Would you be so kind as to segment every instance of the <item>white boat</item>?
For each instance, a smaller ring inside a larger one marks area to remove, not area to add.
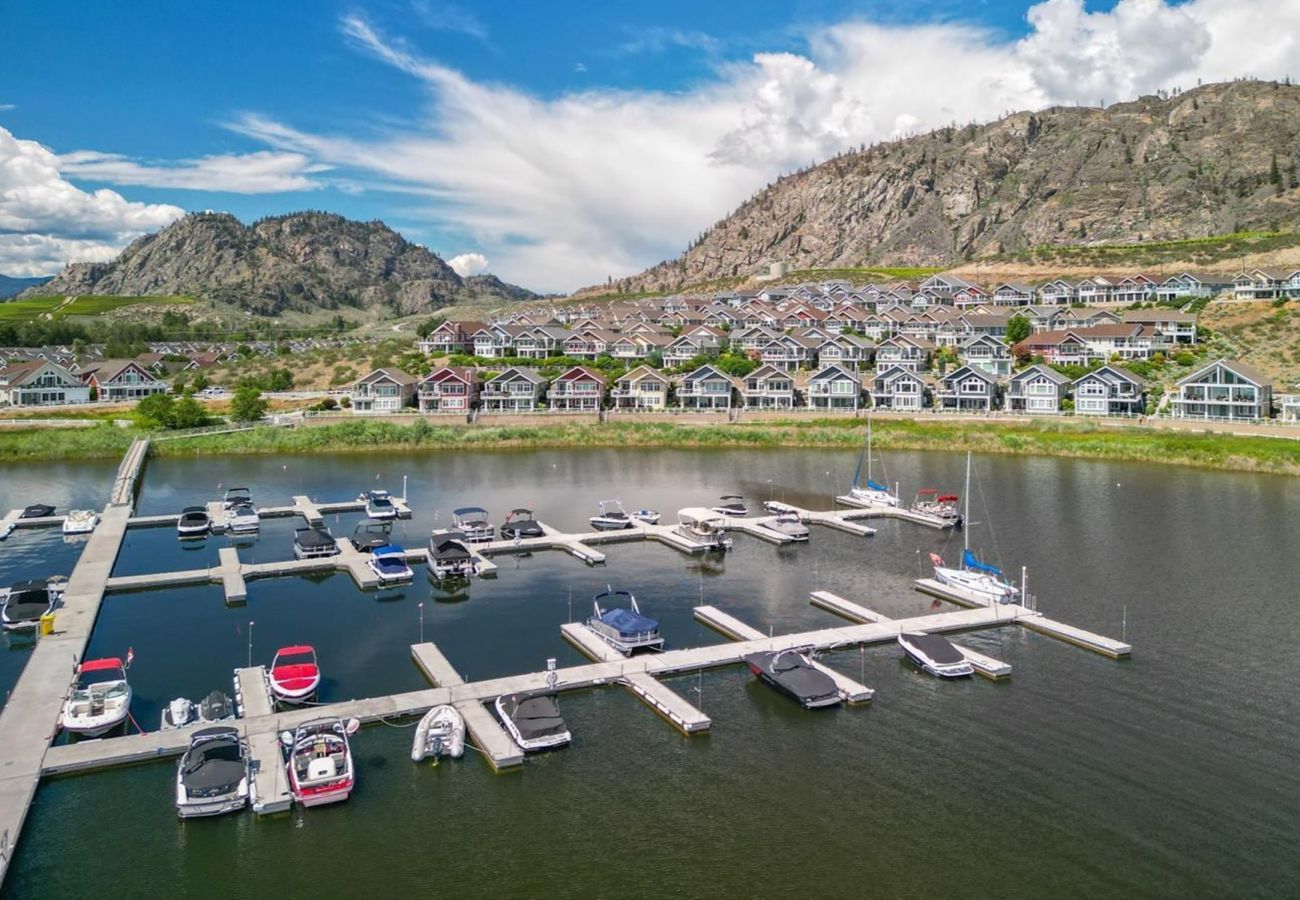
[[[430,709],[417,725],[413,743],[411,757],[414,762],[419,762],[429,757],[437,758],[443,756],[459,758],[463,755],[465,740],[465,724],[462,715],[450,705],[440,705]]]
[[[276,700],[294,704],[302,703],[314,695],[319,688],[321,676],[314,648],[309,645],[294,645],[280,648],[276,653],[267,676],[269,689]]]
[[[226,490],[223,496],[223,508],[229,509],[236,505],[247,504],[252,504],[251,491],[246,487],[233,487]]]
[[[556,748],[569,744],[572,737],[554,699],[548,695],[532,695],[515,693],[499,696],[495,702],[495,708],[503,724],[520,748],[526,751],[538,751]]]
[[[7,539],[12,534],[16,527],[14,522],[10,521],[0,522],[0,541]]]
[[[973,674],[973,667],[963,654],[949,641],[940,635],[919,633],[901,633],[896,640],[911,660],[925,671],[938,677],[947,678],[965,677]]]
[[[0,623],[6,631],[36,630],[42,617],[52,611],[63,593],[64,582],[51,579],[41,579],[13,583],[9,588],[0,590]]]
[[[619,499],[599,500],[597,514],[589,519],[590,524],[598,530],[620,530],[634,527],[639,522],[627,513]]]
[[[938,489],[924,488],[917,491],[910,509],[913,514],[926,517],[942,528],[958,528],[962,526],[962,518],[960,510],[960,498],[952,494],[943,494]]]
[[[704,544],[708,550],[726,551],[732,548],[734,542],[726,535],[724,518],[713,510],[701,508],[686,508],[678,511],[679,522],[675,529],[678,534],[697,544]]]
[[[489,515],[486,510],[480,507],[465,507],[453,510],[453,529],[461,532],[469,543],[491,542],[495,536],[495,527],[491,524]]]
[[[175,804],[180,818],[212,816],[240,810],[247,805],[250,794],[250,756],[247,745],[233,726],[219,726],[198,730],[191,735],[189,747],[178,763],[175,788]]]
[[[235,534],[257,532],[260,527],[260,517],[255,507],[249,502],[242,502],[226,508],[226,521],[227,529]]]
[[[128,717],[132,694],[122,660],[115,657],[85,661],[78,667],[76,683],[62,710],[60,725],[66,731],[90,737],[99,736],[122,724]]]
[[[461,533],[457,531],[436,531],[431,534],[429,548],[428,563],[431,571],[438,580],[453,577],[468,578],[478,576],[478,562]]]
[[[797,542],[803,542],[809,540],[810,530],[793,508],[775,512],[771,517],[762,520],[757,524],[761,527]]]
[[[397,517],[398,512],[389,492],[385,490],[370,490],[362,493],[358,499],[365,503],[365,512],[369,518],[379,520],[391,520]]]
[[[721,515],[729,517],[744,517],[748,515],[748,509],[744,502],[742,495],[723,495],[720,499],[719,504],[712,507],[712,511],[716,512]]]
[[[165,731],[178,729],[197,722],[199,718],[199,710],[197,705],[192,701],[186,698],[174,698],[161,712],[160,730]]]
[[[394,544],[387,545],[373,549],[367,561],[367,566],[376,577],[381,585],[395,584],[411,580],[415,575],[406,560],[406,552],[401,546]]]
[[[1015,603],[1021,593],[1019,589],[1006,581],[1001,568],[982,562],[969,546],[972,524],[969,518],[971,456],[968,452],[965,492],[965,502],[962,562],[960,568],[947,566],[941,556],[935,553],[930,554],[935,579],[941,583],[958,589],[985,603]]]
[[[664,642],[657,620],[642,615],[635,597],[630,591],[617,591],[610,589],[593,596],[593,615],[586,622],[587,627],[602,640],[623,655],[628,656],[640,649],[663,650]]]
[[[355,770],[348,737],[357,731],[360,724],[357,719],[351,719],[346,723],[335,717],[326,717],[301,724],[292,732],[281,732],[281,741],[287,752],[286,765],[292,794],[296,802],[306,807],[314,807],[346,800],[355,785]]]
[[[876,482],[872,477],[872,429],[870,413],[868,415],[866,439],[863,451],[859,459],[850,493],[852,498],[861,502],[877,506],[898,507],[901,503],[896,493],[890,491],[887,485]],[[866,483],[860,481],[864,460],[866,464]]]
[[[632,518],[643,524],[654,525],[659,523],[661,516],[660,511],[646,508],[635,510],[630,514]]]
[[[92,510],[70,510],[65,516],[62,525],[63,533],[69,535],[91,534],[99,522],[99,514]]]
[[[293,552],[295,559],[301,560],[333,557],[341,553],[337,541],[328,529],[322,526],[295,529]]]
[[[180,538],[192,538],[205,536],[209,531],[211,523],[206,508],[201,506],[193,506],[184,508],[177,522],[177,533]]]

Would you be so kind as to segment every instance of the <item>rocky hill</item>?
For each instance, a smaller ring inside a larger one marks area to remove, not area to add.
[[[714,279],[753,275],[772,262],[785,262],[793,269],[858,267],[866,265],[947,266],[1039,246],[1183,239],[1255,229],[1295,230],[1300,223],[1297,165],[1300,160],[1300,87],[1267,82],[1238,82],[1208,85],[1170,97],[1147,97],[1105,108],[1056,108],[1015,114],[986,125],[949,128],[848,153],[774,183],[705,233],[682,257],[613,284],[618,291],[669,290]]]
[[[511,301],[535,295],[487,275],[463,280],[438,255],[410,242],[381,222],[356,222],[334,214],[305,212],[267,218],[246,226],[232,215],[221,213],[193,213],[153,234],[136,239],[111,263],[73,263],[47,284],[25,291],[23,295],[183,295],[224,302],[258,314],[275,315],[288,310],[308,312],[324,309],[385,307],[397,316],[422,313],[465,300]]]

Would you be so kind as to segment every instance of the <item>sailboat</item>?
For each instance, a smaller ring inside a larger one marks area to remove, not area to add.
[[[871,452],[872,436],[871,419],[869,414],[865,447],[859,459],[850,494],[852,498],[869,504],[893,507],[899,506],[899,498],[885,485],[874,481],[871,476],[872,456]],[[860,483],[864,458],[867,466],[867,479],[865,484]]]
[[[1007,582],[1001,568],[982,562],[969,546],[969,541],[972,523],[970,517],[970,491],[971,455],[968,451],[965,490],[965,509],[963,515],[965,526],[963,530],[964,543],[961,568],[948,567],[937,553],[930,554],[936,580],[991,603],[1014,603],[1020,593],[1019,589]]]

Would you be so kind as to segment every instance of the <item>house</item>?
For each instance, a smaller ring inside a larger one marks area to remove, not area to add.
[[[1152,353],[1154,331],[1147,326],[1136,323],[1122,323],[1035,333],[1016,345],[1015,351],[1018,356],[1041,357],[1050,364],[1085,365],[1094,360],[1108,360],[1114,356],[1124,359],[1148,359]]]
[[[770,341],[760,349],[760,357],[764,363],[792,372],[812,366],[815,362],[816,350],[820,342],[813,338],[782,334]]]
[[[1300,394],[1286,394],[1279,397],[1281,409],[1280,418],[1281,421],[1292,424],[1300,423]]]
[[[806,390],[806,405],[813,408],[826,409],[843,409],[856,410],[861,406],[862,386],[856,370],[836,364],[823,366],[809,378]]]
[[[1004,400],[1004,408],[1009,411],[1036,414],[1055,414],[1061,412],[1061,402],[1066,398],[1071,383],[1069,378],[1045,365],[1035,364],[1012,376],[1009,380]]]
[[[929,366],[930,351],[935,347],[926,340],[897,335],[881,341],[876,348],[875,364],[877,372],[883,372],[893,367],[899,367],[915,372],[923,371]]]
[[[78,373],[83,383],[96,392],[97,399],[102,402],[115,402],[137,400],[156,394],[167,393],[169,386],[134,360],[118,360],[99,361],[85,367]]]
[[[1006,378],[1012,373],[1012,356],[1010,348],[1001,340],[986,334],[981,334],[968,339],[959,346],[957,352],[960,359],[963,364],[982,370],[996,379]]]
[[[618,409],[647,410],[661,410],[667,408],[670,382],[668,377],[647,365],[641,365],[617,379],[615,388],[611,395],[614,407]]]
[[[874,351],[874,344],[869,340],[853,335],[840,334],[829,336],[818,345],[815,352],[817,360],[823,365],[840,365],[853,370],[869,365]]]
[[[548,394],[548,404],[551,410],[575,412],[598,412],[603,404],[606,383],[604,375],[599,371],[583,366],[574,366],[551,381]]]
[[[1272,385],[1267,376],[1240,362],[1229,360],[1218,360],[1179,380],[1177,384],[1177,394],[1170,400],[1170,414],[1178,418],[1242,420],[1264,419],[1272,416]]]
[[[681,379],[676,392],[678,402],[684,409],[716,409],[731,410],[734,384],[730,376],[713,366],[706,364],[685,375]]]
[[[1133,416],[1144,414],[1146,406],[1146,382],[1138,376],[1119,366],[1113,365],[1104,365],[1081,376],[1072,383],[1076,415]]]
[[[997,379],[983,370],[969,365],[963,365],[952,372],[940,377],[940,385],[936,395],[938,409],[942,411],[967,412],[989,412],[997,406],[998,384]]]
[[[419,382],[417,389],[418,408],[425,412],[466,412],[477,404],[479,391],[478,378],[474,370],[469,368],[449,366],[436,369]]]
[[[1112,299],[1119,303],[1128,304],[1149,302],[1154,300],[1158,285],[1156,281],[1149,276],[1143,274],[1131,275],[1120,280],[1112,292]]]
[[[535,370],[521,367],[511,367],[489,380],[482,386],[479,396],[481,408],[485,411],[505,412],[531,411],[539,405],[546,390],[547,380]]]
[[[918,372],[896,365],[875,374],[870,392],[872,404],[875,408],[903,411],[920,411],[924,405],[926,386],[924,381]]]
[[[544,359],[562,354],[564,345],[571,334],[567,328],[552,326],[534,326],[523,331],[515,338],[515,352],[517,356],[530,359]]]
[[[1192,313],[1160,308],[1127,310],[1122,313],[1122,323],[1127,324],[1137,324],[1150,327],[1152,334],[1153,346],[1168,348],[1180,344],[1195,345],[1197,341],[1196,334],[1196,315]]]
[[[0,405],[18,407],[74,404],[90,402],[90,388],[77,376],[64,367],[45,360],[34,360],[12,363],[0,369]]]
[[[1103,276],[1094,276],[1083,280],[1077,285],[1075,293],[1076,301],[1086,305],[1097,303],[1110,302],[1115,285]]]
[[[766,363],[744,377],[741,392],[745,407],[749,409],[792,409],[795,404],[795,396],[793,376],[784,370]]]
[[[1035,288],[1028,284],[1012,282],[1006,282],[998,285],[993,291],[993,304],[999,306],[1027,306],[1033,303],[1037,295]]]
[[[1067,280],[1059,279],[1048,282],[1040,287],[1038,292],[1042,305],[1068,306],[1073,303],[1077,295],[1077,286]]]
[[[354,413],[392,413],[413,404],[417,390],[418,378],[396,368],[379,368],[352,384],[349,390],[350,407]]]
[[[426,354],[446,354],[471,352],[474,346],[469,336],[485,327],[483,323],[475,321],[465,321],[461,322],[445,321],[434,328],[426,337],[421,339],[418,344],[420,351]]]
[[[1169,277],[1159,284],[1156,290],[1156,300],[1168,302],[1201,298],[1210,298],[1234,289],[1234,283],[1232,277],[1196,272],[1184,272]]]
[[[1242,272],[1233,279],[1233,287],[1234,297],[1239,300],[1252,300],[1275,299],[1283,295],[1283,286],[1291,276],[1287,273],[1273,270],[1255,269],[1248,272]]]

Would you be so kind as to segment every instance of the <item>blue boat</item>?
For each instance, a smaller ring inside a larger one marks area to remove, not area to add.
[[[373,549],[367,564],[371,571],[375,574],[381,585],[393,584],[411,580],[413,576],[413,571],[406,562],[406,554],[403,548],[393,543]]]
[[[660,633],[658,621],[642,615],[634,595],[628,591],[607,590],[596,595],[593,599],[594,615],[585,623],[594,633],[621,654],[628,656],[640,649],[663,650],[664,640]]]

